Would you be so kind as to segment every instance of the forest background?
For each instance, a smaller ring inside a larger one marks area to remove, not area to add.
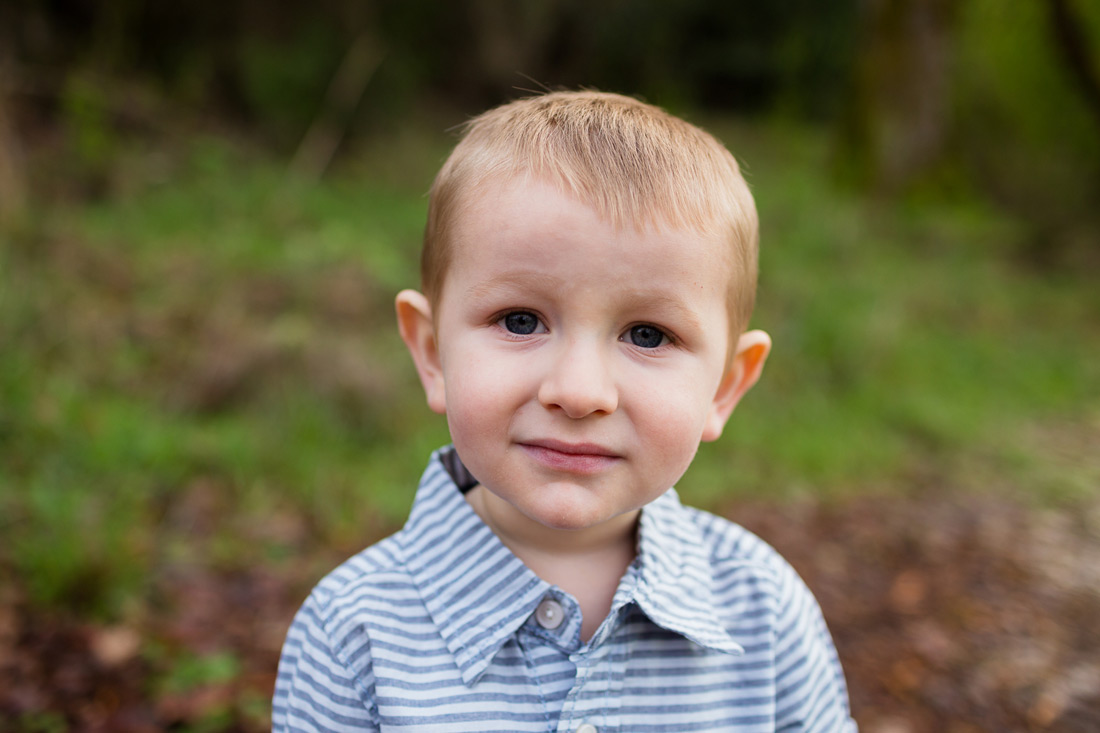
[[[1100,5],[1086,0],[785,0],[774,2],[316,0],[311,3],[4,0],[0,15],[0,731],[257,731],[267,729],[277,653],[292,614],[314,582],[341,559],[401,526],[428,451],[447,441],[444,422],[429,413],[392,323],[393,294],[415,283],[427,188],[464,119],[504,100],[550,88],[589,86],[641,96],[713,131],[741,161],[762,213],[762,273],[756,322],[777,341],[765,378],[740,408],[721,443],[705,446],[679,488],[687,500],[744,522],[788,555],[821,600],[847,671],[855,715],[866,732],[1095,730],[1100,722],[1100,286]]]

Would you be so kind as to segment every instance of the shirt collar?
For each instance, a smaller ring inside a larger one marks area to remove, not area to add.
[[[509,550],[471,508],[443,463],[443,458],[454,448],[445,448],[435,452],[422,478],[410,516],[400,535],[407,565],[427,610],[453,656],[466,685],[473,685],[487,668],[498,651],[530,616],[551,586],[538,577]]]
[[[633,599],[647,616],[657,625],[680,634],[699,645],[715,651],[742,655],[745,649],[735,641],[721,623],[713,594],[713,570],[697,524],[691,520],[690,513],[681,503],[675,489],[671,489],[642,509],[639,533],[639,548],[640,570]]]
[[[456,662],[465,683],[472,686],[486,670],[496,654],[531,615],[550,588],[513,554],[471,508],[443,463],[453,462],[453,447],[434,452],[419,486],[410,516],[400,535],[406,562],[426,608]],[[643,509],[640,524],[638,573],[629,573],[613,602],[617,609],[633,601],[656,624],[714,651],[739,654],[744,652],[720,623],[711,588],[712,571],[696,527],[674,490],[670,490]]]

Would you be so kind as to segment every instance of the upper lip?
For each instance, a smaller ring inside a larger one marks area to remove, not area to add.
[[[567,454],[604,456],[613,457],[619,455],[614,451],[599,444],[586,442],[574,443],[551,439],[537,439],[521,441],[525,445],[543,448]]]

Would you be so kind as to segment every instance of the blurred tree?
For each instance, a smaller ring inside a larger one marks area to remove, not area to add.
[[[333,77],[325,97],[323,108],[309,128],[291,163],[291,168],[298,176],[316,181],[320,178],[331,162],[338,147],[346,134],[350,120],[381,57],[378,44],[366,33],[362,33],[351,45]]]
[[[862,184],[889,192],[900,190],[940,162],[945,152],[951,121],[951,71],[957,3],[952,0],[877,0],[862,4],[861,33],[848,101],[843,111],[840,126],[842,145],[840,162],[843,172]]]
[[[1100,58],[1100,4],[1086,0],[1045,0],[1008,4],[998,0],[777,0],[771,3],[700,0],[558,0],[533,4],[498,0],[316,0],[308,4],[272,4],[254,0],[209,0],[182,5],[133,0],[20,0],[5,7],[3,51],[9,61],[0,101],[0,182],[10,203],[39,184],[18,162],[24,141],[52,137],[71,158],[65,170],[90,193],[112,162],[118,142],[189,120],[237,125],[255,141],[288,156],[299,150],[297,168],[322,171],[345,136],[391,133],[411,118],[439,113],[448,121],[472,114],[528,89],[588,86],[635,94],[684,114],[697,108],[838,122],[838,161],[849,180],[892,195],[918,188],[983,194],[1033,221],[1037,251],[1056,252],[1062,243],[1087,240],[1100,230]]]
[[[273,117],[300,115],[314,109],[344,51],[360,33],[369,32],[391,51],[378,81],[392,92],[441,95],[464,106],[483,107],[527,84],[524,74],[554,86],[599,86],[651,96],[677,96],[687,103],[746,111],[763,111],[779,97],[826,100],[846,72],[856,0],[824,4],[806,0],[779,0],[773,3],[716,3],[709,0],[687,0],[672,5],[658,0],[561,0],[539,3],[481,0],[439,3],[428,0],[318,0],[311,4],[272,5],[254,0],[192,2],[186,6],[131,0],[99,5],[85,0],[24,1],[16,15],[34,16],[49,42],[20,48],[24,61],[64,70],[85,66],[141,78],[189,102],[216,102],[222,112],[245,112],[252,123],[279,124]]]
[[[497,88],[507,88],[523,80],[517,73],[544,73],[548,64],[549,46],[564,14],[561,6],[556,8],[550,3],[503,3],[498,0],[473,0],[467,4],[471,34],[472,57],[477,61],[476,67],[485,83]]]
[[[10,26],[0,24],[0,226],[5,226],[20,219],[25,209],[27,201],[27,190],[21,140],[16,136],[14,119],[14,87],[16,83],[13,58]]]
[[[994,0],[873,0],[862,5],[859,40],[845,105],[838,119],[837,169],[845,179],[883,194],[894,195],[915,191],[985,197],[1027,221],[1031,234],[1025,248],[1034,262],[1079,261],[1083,252],[1093,262],[1100,250],[1100,61],[1093,39],[1100,38],[1100,4],[1073,0],[1053,0],[1008,4]]]
[[[1026,220],[1030,233],[1025,252],[1035,264],[1096,264],[1100,249],[1100,129],[1091,90],[1100,62],[1089,39],[1100,38],[1100,4],[1078,0],[1046,0],[1008,5],[994,0],[969,0],[960,7],[954,106],[956,118],[954,148],[956,159],[973,182],[997,204]]]
[[[1088,34],[1088,27],[1079,13],[1077,8],[1067,0],[1047,0],[1055,39],[1055,44],[1068,71],[1076,83],[1084,101],[1096,119],[1096,123],[1100,128],[1100,71],[1093,41]]]

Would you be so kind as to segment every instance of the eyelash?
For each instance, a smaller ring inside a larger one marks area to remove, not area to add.
[[[653,324],[642,323],[631,326],[620,336],[619,340],[646,351],[654,351],[663,347],[672,345],[676,343],[674,337],[665,330]],[[531,335],[535,335],[538,331],[539,326],[546,327],[541,318],[536,313],[526,310],[507,311],[493,321],[510,337],[520,338]],[[661,337],[659,343],[653,346],[644,346],[628,340],[634,329],[651,329]],[[506,324],[507,319],[516,315],[523,316],[529,316],[535,319],[536,323],[530,333],[518,333],[510,329]]]

